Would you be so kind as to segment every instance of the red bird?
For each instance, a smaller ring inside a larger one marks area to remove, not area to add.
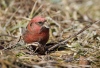
[[[29,23],[28,22],[27,29],[23,35],[23,38],[24,42],[32,44],[31,43],[37,42],[42,45],[45,45],[47,42],[49,38],[49,28],[45,27],[44,25],[46,21],[46,19],[40,16],[38,16],[34,17]]]

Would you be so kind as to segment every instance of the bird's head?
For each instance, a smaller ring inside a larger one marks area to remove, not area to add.
[[[37,32],[42,30],[43,29],[45,28],[43,27],[47,28],[47,26],[44,26],[44,25],[46,21],[46,19],[40,16],[37,16],[35,17],[31,20],[27,26],[28,31],[37,31]]]

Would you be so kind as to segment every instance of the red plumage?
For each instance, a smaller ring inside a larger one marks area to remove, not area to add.
[[[47,42],[49,38],[49,28],[45,28],[47,27],[43,26],[45,24],[46,20],[46,19],[40,16],[36,16],[38,17],[34,17],[29,23],[28,22],[27,29],[23,35],[23,40],[27,43],[39,42],[41,45],[45,45]]]

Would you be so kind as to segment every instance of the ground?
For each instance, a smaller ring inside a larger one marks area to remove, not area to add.
[[[93,68],[99,68],[100,66],[100,1],[98,0],[0,0],[0,68],[43,68],[41,67],[48,68],[71,68],[69,67],[78,68],[86,68],[84,67]],[[57,48],[45,55],[41,55],[33,52],[29,50],[30,48],[24,42],[22,38],[23,28],[25,28],[30,20],[35,16],[39,15],[42,16],[46,18],[49,26],[50,26],[50,36],[48,43],[56,43],[51,45],[53,45],[61,43],[66,40],[69,40],[63,44],[60,44],[58,48]],[[84,29],[84,31],[77,35],[74,34],[78,33],[81,29]],[[68,37],[73,35],[75,36],[70,39],[68,39]],[[85,29],[83,28],[88,26],[90,27]]]

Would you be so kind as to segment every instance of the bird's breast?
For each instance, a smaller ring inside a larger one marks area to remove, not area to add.
[[[49,37],[49,30],[46,30],[40,33],[36,32],[33,32],[35,33],[29,32],[28,31],[24,34],[23,38],[26,43],[28,43],[39,42],[40,44],[44,44],[48,41]]]

